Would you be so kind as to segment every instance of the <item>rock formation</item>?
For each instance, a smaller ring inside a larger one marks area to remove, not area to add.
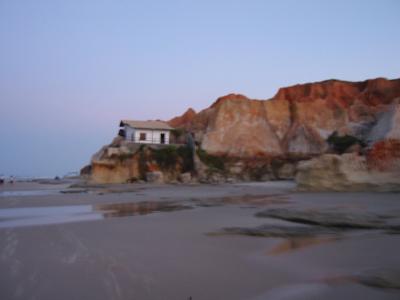
[[[339,191],[400,191],[400,105],[394,103],[378,114],[376,121],[369,132],[364,138],[368,146],[365,151],[365,155],[360,155],[356,153],[352,153],[341,155],[330,155],[326,154],[308,161],[299,164],[296,180],[298,184],[299,189],[303,190],[328,191],[326,190]]]
[[[396,161],[390,158],[390,166],[386,165],[387,168],[378,168],[375,164],[376,162],[368,156],[361,156],[354,153],[347,153],[342,155],[330,154],[325,154],[307,161],[302,162],[298,165],[296,180],[299,190],[308,191],[400,191],[400,156],[396,157]]]
[[[105,146],[92,157],[91,164],[91,172],[90,181],[96,183],[121,183],[134,182],[144,180],[157,183],[176,181],[181,178],[180,175],[193,169],[192,162],[192,151],[185,146],[176,147],[160,145],[144,145],[129,143],[118,137],[109,145]]]
[[[376,122],[368,134],[366,139],[371,143],[374,143],[378,141],[390,139],[395,140],[400,140],[400,104],[394,102],[393,104],[385,108],[386,109],[378,114]]]

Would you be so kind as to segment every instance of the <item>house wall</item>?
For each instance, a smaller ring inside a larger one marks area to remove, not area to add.
[[[125,132],[126,136],[125,139],[136,143],[151,144],[160,144],[161,142],[161,134],[164,133],[165,135],[165,144],[169,144],[170,138],[170,131],[168,130],[160,130],[140,129],[136,129],[129,126],[125,126]],[[142,141],[140,139],[140,134],[145,132],[146,136],[146,140]]]
[[[129,141],[134,141],[135,139],[135,132],[134,128],[128,126],[124,126],[125,134],[125,139]]]

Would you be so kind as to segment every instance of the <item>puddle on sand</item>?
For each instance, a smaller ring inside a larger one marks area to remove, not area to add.
[[[0,191],[0,197],[12,197],[31,196],[42,196],[59,194],[60,192],[60,190],[50,189],[46,190],[25,190],[5,191]]]
[[[0,191],[0,198],[3,197],[17,197],[38,196],[45,196],[49,195],[66,194],[72,194],[87,193],[90,191],[83,189],[61,189],[63,190],[55,189],[45,189],[41,190],[16,190],[4,191]]]
[[[96,220],[102,218],[101,214],[93,213],[92,205],[76,205],[72,206],[65,206],[43,207],[12,208],[0,209],[0,228],[21,227],[26,226],[41,225],[74,222],[89,220]]]
[[[172,202],[140,202],[136,203],[120,203],[108,204],[86,205],[59,206],[47,207],[10,208],[4,209],[0,209],[0,228],[20,227],[27,226],[42,225],[57,224],[84,221],[97,220],[114,217],[120,217],[151,214],[157,212],[169,212],[192,208],[192,207]]]

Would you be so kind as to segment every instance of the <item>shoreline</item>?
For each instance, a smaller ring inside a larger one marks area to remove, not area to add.
[[[383,278],[392,285],[398,284],[396,266],[400,266],[397,250],[400,246],[400,235],[395,231],[390,233],[385,229],[337,229],[329,227],[322,231],[316,226],[256,215],[263,211],[292,213],[312,210],[312,217],[329,221],[333,211],[336,220],[340,217],[375,223],[371,216],[391,216],[385,222],[400,220],[400,204],[396,193],[300,193],[293,190],[294,182],[267,182],[212,185],[159,185],[149,184],[109,185],[79,193],[62,193],[42,195],[0,197],[0,295],[5,299],[36,297],[42,299],[94,298],[99,299],[239,299],[333,299],[351,297],[361,299],[367,296],[371,299],[397,299],[400,293],[398,288],[374,287],[374,277]],[[27,191],[44,188],[50,191],[65,189],[63,185],[44,185],[29,182],[13,188]],[[237,232],[226,232],[230,228],[237,228]]]

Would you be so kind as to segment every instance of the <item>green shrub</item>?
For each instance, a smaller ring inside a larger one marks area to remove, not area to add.
[[[366,145],[359,139],[355,137],[350,135],[338,136],[337,132],[335,131],[329,136],[327,140],[328,144],[332,147],[334,151],[339,153],[341,154],[345,152],[349,147],[353,145],[358,144],[363,147]]]
[[[177,164],[182,163],[182,172],[191,172],[194,168],[193,158],[192,151],[188,146],[174,147],[176,146],[169,146],[165,148],[157,149],[153,150],[153,157],[161,168],[170,169],[174,168]]]
[[[190,147],[186,146],[184,146],[177,148],[178,157],[179,156],[182,160],[182,165],[183,163],[182,169],[183,167],[182,172],[189,172],[193,170],[194,168],[193,155],[192,150]]]
[[[223,157],[211,155],[206,152],[205,150],[198,148],[197,151],[197,153],[201,161],[209,167],[212,168],[220,170],[224,170],[225,166],[225,160]]]
[[[153,156],[157,163],[161,167],[166,169],[170,169],[174,167],[177,164],[179,155],[178,156],[177,148],[174,146],[167,146],[169,147],[158,149],[154,149],[153,152]]]
[[[138,166],[140,177],[140,179],[145,180],[146,176],[146,172],[148,171],[147,164],[147,160],[146,155],[144,150],[145,148],[141,146],[139,149],[139,155]]]

